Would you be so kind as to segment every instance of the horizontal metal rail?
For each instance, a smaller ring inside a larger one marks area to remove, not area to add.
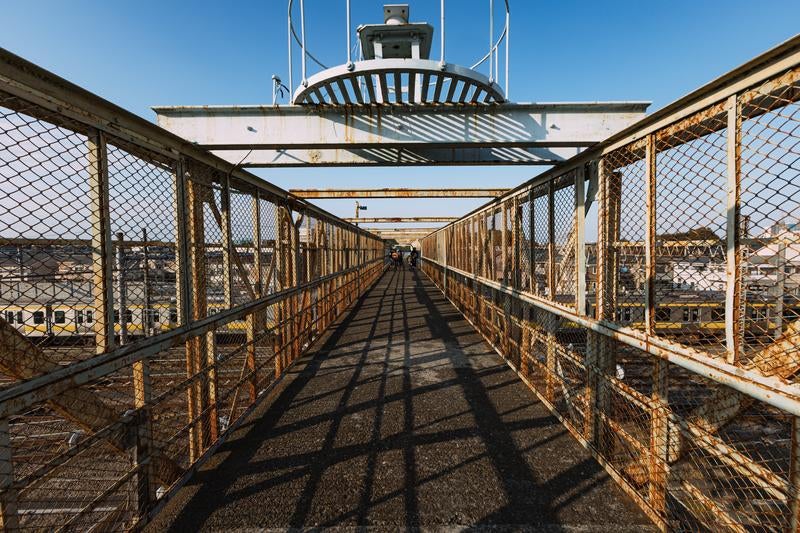
[[[457,220],[459,217],[425,216],[420,217],[373,217],[351,218],[345,218],[344,220],[351,223],[395,223],[444,222],[451,222]]]
[[[296,197],[308,199],[364,198],[441,198],[496,197],[505,193],[508,189],[419,189],[397,188],[385,188],[381,189],[293,189],[289,192]]]

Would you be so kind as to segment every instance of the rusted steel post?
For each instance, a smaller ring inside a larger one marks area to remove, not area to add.
[[[726,297],[725,304],[727,363],[736,364],[740,358],[742,349],[742,330],[741,323],[743,316],[741,297],[742,289],[742,274],[741,270],[742,258],[740,202],[741,186],[741,165],[740,156],[741,134],[740,106],[736,95],[732,95],[727,102],[727,198],[726,211],[727,215],[726,230],[727,247],[726,252]]]
[[[597,174],[599,211],[598,216],[598,226],[596,296],[596,316],[597,320],[612,321],[614,316],[616,289],[614,244],[619,228],[618,209],[621,198],[620,183],[614,183],[618,178],[606,166],[605,159],[600,159],[596,167],[592,165],[590,169]],[[601,413],[608,414],[610,393],[603,378],[616,367],[614,339],[589,331],[587,339],[586,367],[587,371],[587,393],[589,414],[586,418],[585,437],[600,451],[605,440]]]
[[[575,241],[576,295],[576,312],[581,315],[586,315],[586,253],[585,230],[585,214],[586,209],[585,188],[585,166],[581,165],[576,169],[575,176],[575,231],[576,237]]]
[[[521,242],[523,235],[521,227],[522,219],[521,207],[518,195],[513,200],[513,235],[512,233],[513,244],[512,257],[513,285],[517,290],[522,290],[521,263],[520,253],[521,251]]]
[[[788,493],[790,512],[790,527],[789,531],[796,532],[800,531],[800,417],[792,417],[792,434],[790,463],[789,482],[789,489]]]
[[[445,230],[442,234],[444,240],[443,253],[443,263],[444,267],[443,274],[443,292],[446,298],[447,296],[447,284],[448,274],[447,270],[448,266],[448,244],[447,233]]]
[[[18,512],[18,490],[14,487],[13,450],[10,439],[9,422],[7,418],[0,418],[0,528],[4,531],[17,531],[20,527]]]
[[[203,206],[207,192],[205,186],[195,180],[189,180],[186,185],[187,203],[188,240],[190,244],[188,261],[191,274],[191,289],[190,294],[192,315],[189,320],[197,320],[205,317],[207,313],[205,240]],[[204,414],[207,400],[205,380],[197,375],[202,372],[207,351],[207,338],[204,333],[189,339],[186,344],[186,363],[187,377],[192,378],[198,376],[187,387],[187,395],[189,434],[190,445],[189,450],[189,459],[192,464],[203,452],[207,434]]]
[[[142,266],[143,288],[143,308],[143,333],[145,337],[150,336],[153,332],[154,327],[153,312],[151,301],[151,294],[150,285],[148,239],[147,230],[142,227],[142,244],[143,262]]]
[[[321,273],[324,277],[330,274],[330,251],[328,235],[328,223],[320,219]],[[321,311],[323,319],[320,327],[323,331],[329,325],[329,318],[330,280],[321,285],[321,300],[322,304]]]
[[[508,252],[509,248],[508,221],[509,223],[508,208],[508,202],[503,202],[501,205],[501,222],[502,226],[501,233],[501,253],[502,277],[501,281],[504,285],[508,285],[510,282],[510,275],[508,262],[509,258]]]
[[[279,205],[276,210],[277,225],[276,244],[278,290],[285,290],[290,286],[291,250],[290,246],[291,220],[287,206]],[[275,355],[276,377],[281,375],[286,365],[287,344],[290,338],[289,334],[288,311],[288,299],[284,299],[277,304]]]
[[[124,238],[123,232],[117,232],[117,261],[118,301],[118,311],[120,331],[119,340],[119,345],[124,345],[128,344],[127,295],[127,286],[125,274],[125,261]]]
[[[775,301],[773,315],[775,326],[773,336],[776,340],[782,335],[783,331],[784,295],[786,288],[786,253],[787,247],[786,242],[782,240],[778,245],[778,252],[776,258],[777,266],[776,264],[777,276],[776,285],[774,290],[775,296]]]
[[[100,354],[115,348],[115,339],[113,301],[114,297],[113,282],[113,250],[110,217],[107,149],[105,136],[102,132],[94,131],[88,135],[87,145],[88,159],[90,218],[92,249],[92,289],[94,300],[94,324],[96,352]]]
[[[557,284],[556,269],[557,263],[555,239],[555,195],[554,180],[549,180],[548,185],[548,267],[547,272],[548,298],[557,303]],[[556,369],[556,331],[559,321],[555,315],[547,313],[546,327],[546,365],[547,371],[545,396],[551,402],[555,401]]]
[[[601,194],[600,211],[598,219],[600,225],[598,240],[598,261],[597,316],[599,320],[613,322],[615,317],[618,275],[617,254],[616,244],[619,240],[621,195],[622,186],[620,174],[605,166],[605,161],[601,160],[601,169],[599,175]],[[596,335],[596,368],[597,372],[595,409],[598,416],[596,422],[595,446],[602,451],[610,441],[610,428],[599,419],[600,414],[610,417],[612,392],[608,377],[616,374],[616,341],[604,335]]]
[[[187,325],[192,314],[191,308],[192,280],[189,257],[190,241],[190,236],[187,232],[189,218],[187,208],[186,179],[186,161],[182,158],[177,161],[173,178],[173,192],[176,200],[175,209],[175,247],[176,307],[177,325]]]
[[[536,245],[535,232],[534,207],[534,200],[535,200],[533,187],[530,187],[528,191],[528,201],[529,219],[528,223],[529,239],[529,273],[529,289],[532,294],[538,294],[535,273],[535,262],[536,258],[535,249]]]
[[[232,236],[231,225],[231,197],[230,176],[225,175],[222,180],[222,188],[220,198],[221,207],[220,211],[221,215],[220,224],[222,260],[223,304],[226,309],[233,307],[233,282],[232,259],[235,253]],[[216,202],[212,191],[209,191],[209,195],[208,199],[209,203]],[[248,279],[243,279],[242,283],[248,283]]]
[[[248,397],[251,405],[255,402],[257,395],[257,388],[258,378],[256,374],[257,369],[256,356],[257,349],[256,344],[257,337],[264,329],[264,312],[258,312],[246,316],[246,339],[247,343],[246,366],[250,376],[247,382]],[[255,296],[259,299],[265,295],[263,274],[262,253],[260,192],[256,191],[252,197],[251,215],[253,227],[253,260],[254,288]]]
[[[152,391],[150,371],[150,361],[146,358],[134,363],[132,367],[134,390],[134,406],[138,412],[135,418],[135,444],[133,452],[134,465],[139,467],[137,484],[138,510],[142,516],[156,500],[156,492],[157,486],[153,463],[150,459],[153,453],[153,433],[151,415],[149,408],[152,396]],[[142,229],[144,297],[143,316],[144,335],[148,336],[153,324],[149,290],[149,262],[147,231]],[[122,282],[124,272],[122,266],[122,254],[123,236],[121,231],[118,235],[120,259],[120,310],[126,308],[123,296],[125,290]]]
[[[511,201],[507,200],[501,204],[502,216],[501,220],[502,226],[501,238],[502,242],[501,260],[502,266],[502,281],[503,285],[508,285],[512,284],[512,274],[510,266],[510,256],[511,240],[513,236],[509,234],[510,210],[512,205]],[[500,341],[505,357],[510,357],[510,338],[511,322],[510,318],[511,310],[511,303],[509,298],[505,296],[501,296],[503,304],[501,320],[503,325],[500,334]]]
[[[653,358],[651,403],[652,407],[650,414],[650,434],[648,472],[648,499],[654,511],[663,517],[666,511],[667,482],[669,458],[669,423],[668,382],[669,364],[664,359]],[[645,200],[646,204],[645,227],[645,330],[648,335],[655,334],[655,288],[656,266],[655,248],[656,244],[656,186],[657,168],[656,163],[657,153],[654,133],[647,136],[645,161],[646,171],[646,183]]]
[[[150,407],[152,398],[152,386],[149,360],[144,359],[133,363],[134,405],[137,410],[132,427],[134,434],[132,453],[133,464],[138,468],[136,487],[137,487],[138,511],[141,516],[145,515],[157,499],[157,478],[152,458],[155,451]]]

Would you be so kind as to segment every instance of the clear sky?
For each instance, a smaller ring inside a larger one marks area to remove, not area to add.
[[[271,102],[270,76],[275,73],[287,81],[286,0],[209,1],[147,0],[2,0],[0,45],[150,120],[155,120],[151,105],[258,104]],[[800,31],[800,0],[704,0],[642,1],[512,0],[511,98],[516,101],[650,100],[652,112]],[[257,169],[253,172],[284,188],[301,187],[497,187],[516,185],[542,170],[536,167],[442,167],[434,168],[329,169]],[[488,0],[447,0],[447,62],[470,65],[488,49]],[[305,0],[310,50],[329,66],[345,62],[344,0]],[[479,200],[369,200],[366,216],[459,215],[483,202]],[[409,0],[412,21],[429,21],[439,31],[439,0]],[[381,22],[381,0],[353,0],[353,24]],[[319,202],[340,216],[353,216],[352,200]],[[432,54],[438,57],[438,33]]]

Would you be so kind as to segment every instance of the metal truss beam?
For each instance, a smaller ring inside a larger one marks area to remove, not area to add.
[[[354,198],[493,198],[504,194],[510,189],[419,189],[397,188],[384,188],[380,189],[293,189],[289,192],[298,198],[309,199],[331,199]]]
[[[482,165],[551,165],[578,154],[581,150],[605,139],[641,119],[649,105],[648,101],[595,103],[534,103],[481,106],[466,105],[386,106],[171,106],[153,107],[160,126],[233,162],[252,167],[309,166]]]
[[[457,217],[448,217],[426,216],[421,217],[381,217],[347,218],[343,220],[353,223],[396,223],[447,222],[447,223],[452,222],[458,219]]]
[[[442,228],[440,227],[408,228],[383,228],[372,227],[368,228],[362,228],[379,236],[398,234],[404,234],[427,235]]]

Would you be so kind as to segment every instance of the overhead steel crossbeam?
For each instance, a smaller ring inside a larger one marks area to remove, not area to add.
[[[383,188],[379,189],[291,189],[290,193],[298,198],[309,199],[331,199],[354,198],[493,198],[506,193],[510,189],[420,189],[398,188]]]
[[[416,235],[425,236],[442,228],[440,227],[408,228],[382,228],[373,227],[364,229],[382,237],[388,235]]]
[[[380,217],[358,218],[344,218],[345,221],[353,223],[395,223],[446,222],[452,222],[458,219],[457,217],[448,217],[426,216],[421,217]]]
[[[649,102],[610,102],[606,103],[543,103],[503,104],[488,106],[431,104],[423,106],[154,106],[159,125],[188,140],[212,151],[229,161],[252,167],[310,166],[489,165],[551,165],[578,154],[581,150],[605,139],[642,118]]]

